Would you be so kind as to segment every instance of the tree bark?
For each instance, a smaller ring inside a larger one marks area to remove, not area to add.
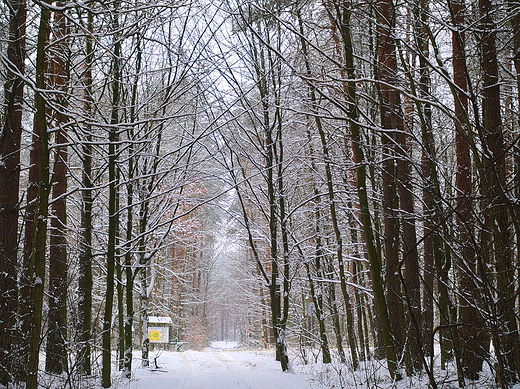
[[[434,292],[435,270],[435,258],[440,249],[438,233],[434,229],[438,205],[436,201],[438,192],[437,190],[436,153],[433,135],[431,103],[417,103],[421,124],[421,137],[424,145],[421,164],[424,179],[423,190],[424,211],[423,236],[424,265],[423,274],[424,285],[422,294],[423,298],[422,317],[422,348],[425,356],[432,356],[434,352]],[[429,0],[420,0],[416,2],[414,15],[415,21],[415,39],[419,57],[420,74],[419,85],[419,96],[423,101],[429,98],[431,94],[431,77],[428,63],[430,54],[427,30],[428,26]]]
[[[363,143],[358,121],[359,116],[355,78],[354,56],[350,26],[350,13],[347,3],[343,8],[343,16],[341,26],[343,41],[343,52],[345,60],[345,66],[348,77],[347,86],[348,106],[347,111],[349,119],[349,126],[352,142],[353,160],[355,164],[356,178],[356,186],[359,202],[359,210],[370,267],[370,272],[377,316],[381,324],[381,330],[384,343],[388,369],[393,379],[400,380],[401,376],[397,369],[398,360],[393,332],[391,326],[389,312],[383,286],[382,271],[382,264],[380,252],[377,248],[372,223],[368,198],[366,167],[366,161],[363,150]]]
[[[478,4],[481,18],[481,64],[483,88],[482,93],[482,140],[484,148],[482,172],[484,204],[485,225],[492,233],[493,248],[495,260],[497,293],[498,300],[495,305],[496,310],[491,332],[497,360],[497,378],[501,387],[506,388],[516,381],[518,375],[517,356],[520,351],[520,343],[517,320],[515,314],[515,267],[512,260],[513,256],[511,237],[511,221],[508,203],[506,184],[506,157],[501,111],[499,68],[496,43],[496,25],[493,19],[494,7],[490,0],[479,0]]]
[[[20,169],[20,148],[22,132],[22,121],[24,90],[24,82],[26,50],[26,5],[25,0],[10,0],[9,5],[9,37],[7,49],[7,79],[4,86],[4,94],[5,118],[0,135],[0,197],[0,294],[2,298],[0,302],[0,384],[6,385],[15,378],[14,360],[13,355],[19,353],[16,349],[16,331],[15,326],[17,294],[18,240]]]
[[[91,356],[92,314],[92,288],[93,284],[92,273],[92,219],[93,197],[92,166],[92,129],[88,124],[85,130],[86,132],[82,148],[83,158],[82,189],[81,236],[81,244],[79,258],[78,292],[79,296],[78,309],[78,327],[80,335],[80,342],[79,361],[82,373],[86,375],[92,375]],[[86,37],[85,104],[85,112],[90,116],[93,110],[93,78],[92,74],[93,64],[93,13],[90,7],[87,11],[87,29],[88,33]]]
[[[468,100],[466,94],[468,89],[465,56],[465,5],[463,0],[456,0],[451,2],[451,10],[453,22],[455,26],[452,33],[453,71],[453,81],[459,90],[456,96],[457,102],[455,106],[455,133],[457,168],[455,181],[458,195],[456,199],[457,213],[458,239],[461,244],[458,265],[458,269],[460,296],[458,303],[459,307],[459,319],[462,324],[458,331],[459,333],[461,353],[460,357],[462,373],[465,378],[477,380],[487,353],[485,349],[489,336],[485,335],[484,324],[478,307],[479,301],[478,297],[481,293],[476,282],[477,262],[475,247],[475,234],[473,212],[473,192],[472,165],[470,149],[470,141],[473,137],[468,119]]]
[[[117,159],[116,143],[118,139],[118,132],[120,92],[121,72],[120,66],[121,42],[119,35],[119,18],[117,9],[112,22],[115,33],[114,54],[112,73],[113,78],[112,89],[112,105],[109,135],[108,165],[109,183],[109,199],[108,210],[109,216],[107,254],[107,266],[105,304],[103,323],[102,344],[102,387],[107,388],[111,386],[111,341],[114,293],[115,272],[116,260],[116,243],[119,220],[117,205],[118,188],[116,167]]]
[[[382,168],[383,197],[382,202],[384,233],[384,245],[386,276],[386,294],[392,331],[394,337],[397,354],[399,358],[404,354],[405,338],[403,325],[404,321],[404,311],[400,278],[399,252],[400,238],[399,240],[400,220],[397,210],[399,206],[397,174],[402,167],[400,160],[403,154],[397,149],[401,146],[402,140],[399,134],[404,133],[404,126],[400,95],[396,89],[397,85],[396,73],[397,68],[394,38],[395,9],[392,0],[377,0],[376,5],[377,19],[378,23],[377,34],[378,77],[381,102],[381,118]]]
[[[51,220],[49,263],[49,310],[47,322],[48,326],[45,370],[51,373],[60,374],[67,369],[67,352],[66,348],[67,334],[67,297],[68,281],[67,270],[68,266],[67,243],[67,162],[68,158],[67,143],[66,117],[64,113],[66,106],[65,99],[68,75],[66,34],[67,30],[66,19],[63,11],[54,11],[54,48],[49,57],[52,69],[51,80],[51,88],[60,93],[55,99],[59,107],[53,120],[59,128],[56,134],[57,147],[55,156],[52,195],[53,199],[52,206],[53,216]],[[57,3],[58,8],[64,4]]]
[[[33,252],[35,237],[35,214],[37,216],[39,188],[42,181],[40,165],[43,157],[42,152],[42,126],[46,126],[45,109],[45,100],[41,93],[36,93],[36,112],[43,118],[34,117],[32,138],[31,142],[29,175],[26,194],[27,202],[24,218],[25,222],[22,266],[19,284],[19,292],[18,313],[21,324],[18,336],[17,349],[18,353],[15,370],[19,380],[25,382],[29,373],[28,368],[30,339],[29,339],[32,311],[31,305],[32,281],[31,257]],[[37,54],[41,54],[37,65],[42,67],[36,69],[36,81],[41,83],[40,90],[44,90],[46,86],[46,76],[49,72],[49,64],[45,57],[45,47],[49,39],[49,30],[48,25],[50,17],[50,12],[44,7],[41,12],[38,34],[38,44],[42,46],[37,48]],[[42,105],[43,114],[38,112],[38,104]]]
[[[347,335],[351,353],[353,368],[357,370],[359,361],[358,356],[357,344],[354,329],[355,328],[353,311],[350,297],[347,287],[346,271],[343,256],[343,239],[338,220],[338,215],[336,205],[337,198],[334,187],[332,170],[331,166],[332,162],[329,150],[328,142],[318,110],[315,87],[311,85],[309,93],[311,104],[311,109],[314,116],[321,144],[325,170],[325,176],[327,188],[330,216],[335,239],[336,253],[341,290],[344,301],[348,328]],[[308,56],[307,44],[304,38],[303,24],[300,17],[300,40],[305,62],[307,76],[311,77],[312,73]]]
[[[513,61],[514,65],[517,91],[517,110],[520,105],[520,13],[517,9],[517,3],[513,0],[507,0],[513,15],[511,19],[511,26],[513,30]],[[512,205],[512,218],[516,231],[516,246],[520,248],[520,205],[517,203],[516,205]],[[517,143],[513,147],[515,156],[514,159],[514,171],[520,171],[520,148]],[[520,178],[517,174],[513,185],[517,190],[513,192],[514,198],[520,198]],[[520,353],[516,351],[516,358],[517,374],[520,379]],[[512,304],[518,304],[519,294],[518,288],[514,293],[516,296],[516,301]],[[518,267],[520,253],[519,253],[517,248],[516,258],[516,263]],[[517,122],[520,123],[520,117]]]
[[[124,327],[125,337],[124,371],[127,378],[131,378],[133,339],[134,305],[134,295],[133,291],[135,276],[132,266],[132,254],[130,250],[130,243],[132,239],[133,231],[134,191],[134,183],[133,181],[135,172],[134,149],[133,141],[134,137],[134,128],[130,127],[128,135],[130,142],[129,148],[128,171],[127,198],[127,217],[126,236],[127,246],[125,256],[126,290],[126,308],[125,329]],[[132,90],[130,119],[133,124],[137,119],[136,106],[138,95],[138,81],[140,76],[142,55],[141,40],[140,34],[137,38],[136,75]]]
[[[51,188],[49,167],[49,136],[47,131],[46,102],[43,92],[46,88],[46,60],[45,49],[48,39],[50,9],[44,6],[41,10],[40,23],[38,33],[36,67],[36,111],[34,119],[34,135],[40,141],[32,146],[39,149],[39,157],[31,168],[38,169],[38,192],[36,198],[31,247],[26,277],[29,282],[30,291],[29,296],[29,306],[28,353],[26,389],[38,389],[38,371],[40,340],[42,321],[42,312],[44,292],[48,210],[49,197]]]
[[[407,306],[404,310],[404,317],[406,321],[405,331],[407,344],[407,370],[409,374],[420,370],[422,365],[421,353],[422,341],[422,334],[417,324],[422,322],[421,301],[421,290],[419,276],[420,272],[419,261],[419,255],[417,247],[416,221],[412,180],[412,175],[410,159],[411,155],[411,150],[408,137],[411,135],[400,131],[397,137],[399,143],[398,150],[397,172],[398,190],[400,206],[399,210],[401,214],[403,260],[404,270],[398,270],[402,275],[402,282],[403,292],[407,299]]]

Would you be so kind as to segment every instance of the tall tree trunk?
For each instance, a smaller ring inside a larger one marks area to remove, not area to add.
[[[40,24],[38,32],[36,66],[36,110],[34,120],[34,135],[40,141],[32,146],[39,149],[39,158],[31,168],[38,169],[38,192],[36,198],[36,204],[33,222],[32,242],[27,270],[26,278],[29,282],[30,291],[29,298],[30,316],[25,319],[29,319],[28,337],[28,355],[26,389],[38,389],[38,372],[40,340],[42,321],[42,312],[44,292],[47,228],[49,195],[51,191],[49,165],[49,138],[47,130],[46,103],[42,92],[46,87],[46,59],[45,50],[48,39],[50,12],[49,7],[43,7],[41,11]]]
[[[479,0],[479,7],[481,19],[481,28],[483,33],[481,41],[481,64],[483,88],[482,93],[482,140],[484,148],[482,172],[484,203],[485,207],[484,211],[486,226],[492,233],[492,237],[496,270],[497,298],[495,317],[492,324],[492,335],[498,369],[497,376],[500,386],[506,388],[517,379],[519,368],[517,364],[517,356],[520,351],[520,343],[517,320],[515,314],[515,268],[512,261],[513,257],[509,208],[506,185],[506,156],[501,113],[499,68],[496,44],[496,26],[493,20],[494,7],[490,0]]]
[[[149,197],[153,188],[153,180],[155,176],[155,169],[152,167],[148,173],[146,165],[143,171],[146,176],[150,177],[148,184],[144,183],[141,188],[141,193],[148,193],[147,198],[142,198],[139,213],[139,244],[138,248],[139,258],[139,268],[141,275],[140,312],[143,331],[141,342],[141,363],[142,367],[149,367],[149,358],[150,342],[148,336],[148,324],[149,304],[150,290],[153,285],[149,285],[148,280],[149,275],[148,268],[150,265],[150,258],[147,258],[146,249],[146,240],[145,233],[148,225],[149,209],[150,202]],[[159,148],[160,140],[159,138],[157,146]]]
[[[288,238],[289,234],[288,229],[288,217],[285,210],[286,206],[285,198],[286,198],[285,190],[283,184],[283,171],[284,167],[283,160],[283,156],[279,156],[277,159],[278,173],[277,179],[278,183],[278,192],[280,219],[280,225],[282,242],[283,254],[282,256],[283,260],[283,299],[282,297],[283,307],[281,312],[280,327],[283,332],[283,336],[281,340],[283,344],[281,349],[282,353],[281,355],[283,359],[287,359],[287,366],[289,370],[286,340],[287,323],[289,319],[290,296],[291,282],[290,263],[289,258],[290,252]],[[279,149],[282,150],[282,143],[281,130],[283,126],[282,118],[278,118],[279,138]],[[284,152],[280,151],[280,155]],[[277,108],[278,113],[279,108]]]
[[[53,216],[51,220],[50,239],[49,272],[49,299],[48,326],[45,370],[51,373],[60,374],[67,369],[67,353],[66,349],[67,333],[67,295],[68,283],[67,270],[68,266],[67,245],[67,209],[66,205],[67,177],[67,163],[68,155],[67,146],[66,117],[64,113],[66,106],[65,97],[68,77],[66,31],[67,27],[64,11],[54,11],[54,48],[50,55],[51,68],[52,88],[60,93],[56,98],[59,107],[54,119],[59,129],[56,135],[57,148],[55,156],[52,195],[53,199],[52,208]],[[62,2],[57,4],[58,7],[63,6]]]
[[[421,369],[422,363],[421,355],[422,339],[422,334],[420,330],[420,324],[422,320],[421,303],[421,297],[419,257],[417,246],[416,221],[412,180],[412,168],[410,160],[411,156],[410,134],[400,131],[397,136],[399,144],[398,149],[397,172],[398,190],[400,205],[400,217],[402,228],[402,243],[403,255],[402,264],[404,268],[401,280],[404,295],[406,296],[407,306],[404,312],[406,323],[405,329],[407,348],[407,370],[409,374]]]
[[[82,160],[83,164],[82,183],[81,242],[79,261],[78,292],[79,296],[78,309],[78,324],[80,339],[79,361],[82,373],[86,375],[92,375],[91,356],[92,310],[92,287],[93,283],[92,274],[92,219],[93,197],[92,166],[92,128],[87,124],[85,137],[82,149],[83,156]],[[89,7],[87,18],[87,26],[86,47],[85,94],[85,110],[87,115],[91,115],[93,110],[93,92],[92,88],[93,80],[92,75],[94,50],[93,49],[93,12]]]
[[[451,2],[451,10],[453,22],[455,26],[452,33],[453,71],[453,81],[460,91],[456,94],[455,115],[455,134],[457,166],[456,175],[456,186],[458,195],[456,200],[457,210],[458,239],[461,243],[458,265],[460,297],[458,302],[459,308],[459,319],[462,324],[459,330],[461,353],[460,358],[463,377],[471,379],[477,379],[487,353],[485,349],[489,336],[485,334],[483,319],[478,308],[480,291],[476,282],[477,266],[475,247],[475,233],[473,215],[473,198],[472,169],[470,150],[471,129],[467,117],[468,113],[467,84],[467,74],[465,58],[465,5],[463,0],[456,0]]]
[[[403,139],[398,135],[404,133],[404,126],[400,95],[396,89],[397,85],[397,76],[396,49],[394,39],[395,17],[396,17],[393,0],[376,0],[376,10],[378,23],[377,34],[378,77],[381,102],[381,120],[382,128],[381,132],[382,154],[382,174],[383,196],[382,202],[384,230],[384,247],[386,271],[386,291],[392,331],[395,341],[396,348],[399,358],[404,353],[405,337],[403,325],[404,321],[401,284],[399,276],[400,269],[399,262],[399,233],[400,225],[397,210],[399,208],[398,185],[397,177],[402,167],[401,159],[403,154],[399,151]]]
[[[25,0],[10,0],[9,5],[9,37],[7,49],[7,59],[10,66],[6,66],[7,72],[7,78],[4,88],[4,96],[5,118],[0,135],[0,201],[0,294],[2,298],[0,302],[0,384],[6,385],[15,378],[15,373],[13,355],[17,355],[15,325],[17,293],[18,242],[20,167],[20,148],[22,132],[22,121],[24,90],[24,82],[26,50],[26,5]]]
[[[119,16],[116,9],[113,19],[113,28],[115,32],[114,55],[112,71],[113,80],[112,87],[112,106],[109,135],[108,165],[109,175],[109,202],[108,206],[109,218],[108,232],[106,289],[102,339],[102,385],[105,389],[111,386],[111,342],[114,290],[116,258],[116,243],[119,220],[117,205],[117,189],[118,191],[116,165],[117,159],[116,143],[118,139],[118,132],[117,125],[119,121],[120,88],[121,76],[120,62],[121,48],[121,41],[119,35]]]
[[[346,71],[348,76],[347,87],[348,104],[347,113],[350,120],[349,127],[352,141],[353,159],[356,165],[356,186],[359,202],[359,210],[370,268],[374,300],[378,318],[381,324],[381,330],[384,343],[388,369],[392,378],[398,380],[402,379],[397,369],[398,359],[393,334],[390,322],[390,316],[384,291],[382,273],[382,264],[380,252],[377,248],[375,235],[373,229],[368,198],[366,167],[366,160],[364,155],[362,138],[358,121],[359,116],[355,78],[354,57],[350,25],[350,11],[349,4],[345,3],[342,8],[341,29],[343,41],[343,50]]]
[[[132,266],[132,254],[130,250],[130,243],[132,239],[133,229],[134,195],[134,184],[133,182],[135,170],[134,155],[134,128],[130,127],[128,134],[130,142],[129,148],[127,196],[127,217],[126,236],[127,246],[125,256],[126,290],[126,306],[125,329],[124,327],[125,337],[124,369],[126,378],[131,378],[133,339],[134,305],[134,296],[133,292],[135,275]],[[137,120],[136,107],[138,92],[138,81],[140,76],[142,55],[141,40],[140,34],[137,38],[136,75],[132,90],[130,119],[133,124]]]
[[[513,58],[515,73],[517,92],[517,110],[520,105],[520,13],[517,8],[517,3],[513,0],[507,0],[512,13],[511,24],[513,31]],[[520,206],[518,203],[512,207],[513,213],[512,218],[516,231],[516,247],[517,245],[516,261],[518,267],[520,253],[517,248],[520,247]],[[517,142],[513,147],[515,156],[514,159],[514,171],[520,171],[520,147]],[[516,190],[514,194],[515,199],[520,197],[520,178],[517,173],[514,183]],[[517,373],[520,379],[520,353],[517,351],[516,356]],[[518,304],[519,294],[518,288],[514,293],[516,297],[516,304]],[[520,123],[520,118],[519,116],[517,123]]]
[[[431,108],[431,103],[417,103],[421,124],[421,136],[424,147],[422,154],[422,173],[424,178],[423,191],[423,201],[424,205],[423,216],[423,249],[424,253],[423,278],[424,285],[422,294],[423,298],[422,317],[422,335],[423,351],[425,356],[433,356],[434,352],[434,296],[435,262],[436,253],[439,249],[437,231],[434,231],[436,208],[436,190],[435,185],[437,178],[435,162],[437,158],[433,140]],[[416,2],[414,13],[415,25],[415,39],[419,57],[420,74],[419,85],[419,96],[424,101],[430,97],[431,90],[431,80],[428,62],[430,57],[427,29],[429,10],[429,0],[420,0]]]
[[[134,273],[132,263],[132,259],[131,242],[133,234],[134,190],[134,182],[133,184],[134,174],[133,139],[133,130],[129,130],[129,136],[130,144],[129,148],[128,171],[127,198],[126,242],[124,266],[125,270],[125,279],[126,283],[125,288],[126,310],[124,330],[124,360],[123,365],[124,373],[127,378],[131,378],[133,339],[134,305],[134,296],[133,292],[134,284]],[[134,107],[134,102],[131,106]]]
[[[20,381],[27,381],[30,339],[29,338],[32,312],[31,305],[32,281],[31,257],[33,253],[35,234],[35,217],[37,213],[39,188],[42,179],[40,165],[42,157],[41,132],[41,126],[46,124],[46,117],[38,118],[35,114],[31,142],[29,175],[26,195],[27,201],[24,218],[25,223],[22,268],[20,274],[18,313],[21,324],[17,343],[18,351],[16,366],[17,375]],[[46,85],[46,78],[45,74],[49,72],[49,64],[45,57],[45,50],[49,37],[49,30],[48,25],[50,17],[50,11],[42,8],[38,36],[38,43],[41,52],[40,65],[43,69],[37,69],[36,80],[41,83],[43,89]],[[41,93],[36,93],[37,98],[36,105],[40,104],[44,106],[42,109],[45,111],[45,102]],[[45,40],[40,43],[40,39]]]
[[[118,370],[120,371],[124,369],[125,339],[125,332],[124,328],[125,324],[125,309],[123,279],[123,270],[121,260],[120,251],[116,248],[119,246],[120,234],[120,229],[119,216],[116,226],[116,230],[115,237],[116,235],[115,270],[115,285],[117,301],[117,324],[118,328],[117,333],[117,362]],[[120,205],[120,200],[119,191],[116,189],[116,203],[115,208],[119,213]],[[116,186],[119,187],[120,179],[120,171],[118,167],[116,174]],[[116,145],[115,151],[116,155],[119,155],[119,147]],[[119,140],[119,136],[117,136],[117,140]]]
[[[437,158],[432,123],[432,106],[428,101],[431,95],[431,79],[429,63],[430,52],[429,47],[429,0],[417,0],[414,5],[413,13],[414,19],[414,35],[419,61],[419,78],[418,87],[416,87],[413,79],[411,79],[412,88],[417,96],[416,107],[420,122],[422,142],[423,146],[421,163],[424,182],[423,186],[424,252],[423,287],[422,293],[424,306],[421,311],[422,318],[416,316],[417,327],[413,330],[421,332],[420,348],[411,352],[415,368],[417,369],[420,355],[424,360],[434,355],[434,282],[436,274],[435,262],[442,262],[443,250],[441,246],[441,238],[438,231],[443,219],[440,188],[436,164]],[[429,373],[434,366],[425,366]],[[409,337],[414,340],[414,333],[410,332]],[[441,284],[440,291],[444,290]],[[416,270],[419,275],[419,269]]]
[[[269,247],[271,267],[271,280],[269,285],[271,302],[271,316],[273,328],[273,332],[276,345],[276,358],[280,363],[283,371],[289,370],[289,362],[285,347],[285,334],[281,324],[282,312],[282,305],[281,286],[279,283],[280,274],[279,265],[278,242],[278,223],[277,212],[276,189],[274,170],[274,149],[275,145],[272,135],[272,130],[269,124],[269,119],[265,119],[265,125],[266,137],[265,141],[267,150],[266,151],[267,188],[269,207]],[[264,117],[269,114],[267,105],[264,109]]]
[[[271,118],[271,102],[272,94],[277,86],[277,77],[276,73],[278,70],[270,52],[261,47],[256,47],[254,42],[251,48],[254,59],[257,86],[261,101],[263,138],[265,161],[265,177],[267,189],[267,199],[269,204],[268,217],[269,239],[269,252],[271,271],[271,275],[268,287],[269,287],[273,334],[276,346],[276,358],[280,363],[282,370],[287,372],[290,368],[287,351],[285,325],[288,312],[288,290],[289,274],[284,274],[288,267],[288,259],[285,255],[285,246],[281,256],[279,251],[280,239],[278,226],[279,222],[278,212],[281,205],[277,199],[280,183],[277,176],[277,147],[275,130],[277,128],[278,112]],[[255,30],[258,26],[251,26],[252,33],[261,37],[261,32]],[[287,232],[282,230],[282,245],[286,239],[283,235]],[[266,43],[270,44],[270,39],[268,35]],[[280,262],[283,266],[280,271]],[[283,262],[279,261],[282,256]],[[277,42],[280,44],[278,36]]]
[[[282,279],[283,293],[281,298],[282,306],[280,320],[280,328],[281,332],[280,347],[282,368],[286,362],[286,370],[290,369],[286,343],[286,330],[289,317],[290,296],[291,282],[290,263],[289,258],[290,254],[289,241],[289,217],[286,210],[287,206],[286,199],[286,194],[284,184],[284,171],[285,167],[284,154],[284,142],[283,133],[284,125],[282,116],[281,101],[280,95],[282,83],[281,76],[280,62],[274,60],[272,52],[268,51],[268,57],[271,70],[275,111],[274,116],[276,127],[276,140],[274,139],[273,149],[274,163],[276,167],[276,182],[277,186],[275,190],[278,201],[279,220],[280,226],[283,266]],[[281,50],[280,39],[281,35],[280,26],[278,25],[277,36],[277,49]]]
[[[330,216],[335,239],[336,251],[341,290],[344,301],[348,328],[347,335],[349,343],[354,371],[358,369],[358,352],[354,329],[355,328],[353,311],[350,296],[347,287],[346,271],[343,256],[344,251],[343,244],[343,239],[338,220],[338,214],[336,206],[337,200],[333,183],[332,164],[332,160],[330,155],[328,142],[318,110],[317,100],[315,87],[311,85],[309,93],[311,104],[311,112],[313,113],[320,139],[324,161],[325,171],[325,175],[327,186]],[[303,24],[300,17],[300,40],[305,63],[307,76],[311,77],[312,73],[310,65],[306,40],[304,38]]]

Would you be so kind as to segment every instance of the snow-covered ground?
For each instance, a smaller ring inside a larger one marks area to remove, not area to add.
[[[273,350],[241,350],[235,349],[237,343],[229,342],[214,342],[212,346],[204,351],[196,351],[190,350],[182,352],[157,351],[152,353],[151,362],[157,356],[158,369],[151,369],[136,368],[130,381],[120,381],[117,388],[140,389],[272,389],[316,389],[320,387],[309,385],[301,375],[297,373],[288,374],[281,372],[279,363],[274,360]]]
[[[253,350],[238,349],[235,342],[213,342],[212,346],[203,351],[190,350],[182,352],[158,351],[153,352],[150,359],[151,363],[157,356],[158,369],[134,368],[132,380],[118,379],[115,388],[120,389],[323,389],[337,388],[360,389],[419,389],[429,387],[427,375],[423,372],[416,376],[403,378],[400,382],[392,382],[383,361],[373,361],[362,363],[357,371],[353,372],[348,364],[334,363],[325,365],[311,357],[310,364],[304,365],[297,361],[301,360],[292,349],[293,373],[283,373],[278,362],[274,359],[274,350],[259,349]],[[454,365],[445,371],[436,368],[435,379],[439,389],[451,389],[458,388]],[[486,371],[480,381],[467,383],[466,389],[495,389],[496,384],[490,371]],[[138,365],[137,357],[134,365]],[[520,389],[520,385],[513,388]]]
[[[240,349],[235,342],[214,342],[212,346],[202,351],[189,350],[178,352],[157,350],[150,353],[151,368],[140,368],[139,352],[135,352],[131,379],[123,377],[121,372],[113,371],[112,389],[332,389],[421,389],[430,387],[427,376],[424,371],[412,377],[405,377],[398,382],[392,382],[383,361],[374,360],[361,363],[358,370],[353,371],[349,363],[345,364],[336,361],[330,364],[321,364],[318,350],[306,350],[307,364],[303,364],[301,350],[291,349],[293,373],[283,373],[278,362],[274,359],[274,349]],[[43,373],[43,364],[40,387],[51,389],[75,388],[82,389],[101,389],[99,375],[84,379],[80,382],[70,382],[65,375],[58,377]],[[455,367],[451,363],[446,370],[441,370],[436,357],[434,375],[438,389],[458,389]],[[466,383],[466,389],[496,389],[497,385],[489,367],[486,363],[480,380]],[[516,385],[511,389],[520,389],[520,385]]]

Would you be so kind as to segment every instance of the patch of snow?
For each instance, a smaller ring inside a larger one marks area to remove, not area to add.
[[[321,387],[309,385],[301,375],[284,373],[280,370],[279,362],[275,361],[273,350],[232,350],[232,346],[237,347],[237,342],[214,342],[212,345],[227,351],[214,350],[198,351],[191,350],[183,352],[157,351],[158,355],[157,361],[159,367],[155,369],[138,368],[134,370],[132,379],[126,381],[122,380],[113,388],[122,389],[260,389],[321,389]],[[230,347],[228,350],[220,347]]]

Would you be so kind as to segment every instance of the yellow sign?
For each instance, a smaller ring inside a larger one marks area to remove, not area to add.
[[[150,341],[155,342],[160,342],[161,338],[161,334],[160,331],[154,331],[150,330],[149,332],[148,330],[148,337]]]
[[[169,341],[169,327],[148,327],[148,338],[151,343],[168,343]]]

